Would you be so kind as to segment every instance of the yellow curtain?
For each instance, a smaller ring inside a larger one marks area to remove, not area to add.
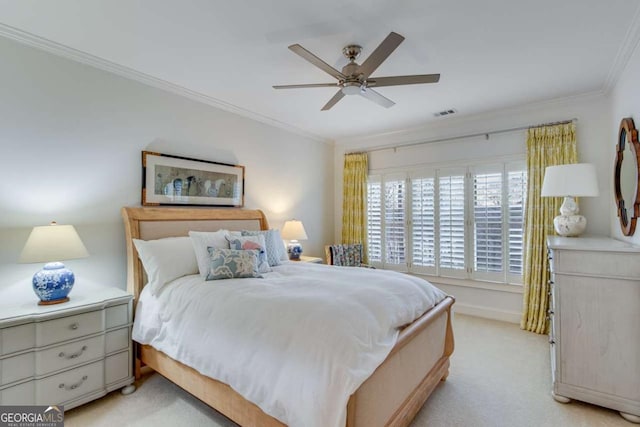
[[[343,186],[343,207],[342,230],[342,244],[362,243],[363,247],[363,262],[367,263],[367,256],[366,249],[367,245],[366,224],[366,197],[367,187],[368,157],[366,153],[353,153],[345,155],[344,163]]]
[[[527,146],[528,190],[525,221],[524,244],[525,251],[524,278],[523,313],[520,326],[523,329],[541,334],[546,333],[548,328],[547,319],[549,279],[546,236],[554,233],[553,218],[558,215],[563,198],[541,198],[541,190],[546,166],[577,163],[577,155],[575,125],[573,122],[567,124],[544,126],[528,129]]]

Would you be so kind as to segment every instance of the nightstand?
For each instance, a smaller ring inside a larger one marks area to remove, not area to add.
[[[123,394],[128,394],[136,390],[133,385],[131,329],[132,323],[132,296],[117,288],[89,286],[80,282],[72,289],[69,302],[53,305],[39,306],[29,283],[20,287],[19,292],[3,292],[0,304],[0,389],[0,405],[63,405],[66,410],[103,396],[113,390],[124,387]]]
[[[321,264],[325,263],[323,259],[318,257],[300,256],[300,261],[303,262],[314,263]]]

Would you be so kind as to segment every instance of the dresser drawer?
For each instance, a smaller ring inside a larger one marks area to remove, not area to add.
[[[608,253],[588,251],[554,250],[554,268],[552,271],[556,273],[561,273],[585,275],[592,275],[598,277],[624,278],[635,279],[640,277],[640,263],[638,263],[638,255],[634,253]]]
[[[131,360],[129,356],[129,351],[127,351],[106,357],[105,374],[106,384],[108,385],[118,381],[123,380],[131,376]]]
[[[35,325],[32,323],[0,329],[0,355],[10,354],[15,352],[32,348],[35,344]]]
[[[0,390],[0,404],[5,405],[29,405],[35,403],[35,381],[30,381]]]
[[[104,327],[103,311],[99,310],[72,316],[65,317],[38,323],[36,332],[38,346],[45,346],[103,331]]]
[[[129,322],[129,304],[124,304],[116,306],[106,308],[106,329],[114,328],[120,326],[126,326]]]
[[[119,350],[123,350],[128,348],[130,343],[130,338],[129,327],[125,327],[120,329],[108,332],[105,337],[106,341],[105,346],[106,354],[110,354]]]
[[[36,371],[37,375],[43,375],[90,361],[104,356],[104,335],[94,337],[44,350],[36,352]]]
[[[104,388],[104,362],[100,361],[39,380],[36,380],[36,404],[42,405],[59,404]]]
[[[0,360],[0,386],[24,379],[34,377],[34,364],[35,356],[34,352],[28,352]]]

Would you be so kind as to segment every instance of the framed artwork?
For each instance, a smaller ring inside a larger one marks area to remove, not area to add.
[[[243,207],[244,203],[244,166],[234,165],[151,152],[142,151],[142,205],[191,205],[214,206]]]

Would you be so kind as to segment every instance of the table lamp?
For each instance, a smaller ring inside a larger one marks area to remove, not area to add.
[[[299,242],[301,240],[307,240],[308,238],[302,222],[294,219],[285,222],[282,231],[282,238],[290,241],[288,247],[289,259],[293,261],[299,261],[302,252],[302,248]]]
[[[34,291],[40,299],[39,305],[50,305],[69,301],[68,295],[74,285],[75,277],[72,271],[63,265],[62,260],[88,257],[89,253],[72,225],[59,225],[53,222],[48,226],[40,226],[34,227],[22,251],[19,262],[26,263],[46,262],[43,268],[34,274],[32,282]]]
[[[587,224],[586,218],[579,214],[579,209],[573,197],[595,197],[599,195],[597,179],[594,165],[584,163],[553,166],[546,167],[541,193],[541,197],[565,197],[560,210],[560,215],[554,218],[554,228],[559,235],[567,237],[579,236],[585,229]]]

